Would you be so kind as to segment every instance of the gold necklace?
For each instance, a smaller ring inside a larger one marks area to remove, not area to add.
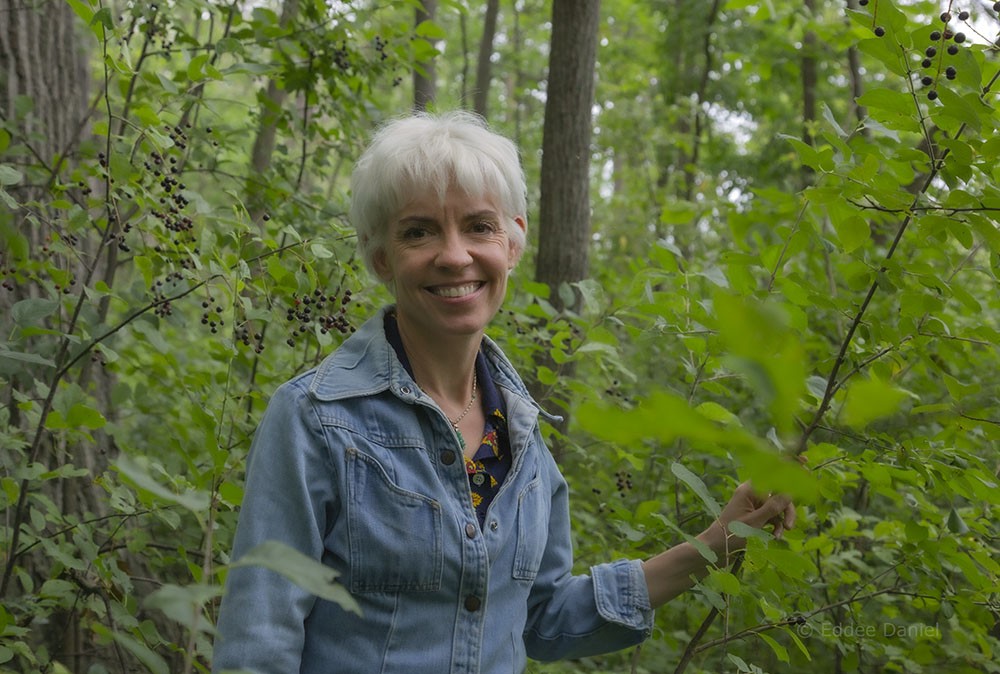
[[[463,436],[459,428],[459,424],[469,412],[477,398],[476,394],[477,386],[477,373],[474,368],[471,399],[457,419],[452,419],[445,414],[446,418],[452,426],[457,435],[463,450],[467,447]]]
[[[473,404],[477,398],[476,394],[477,386],[477,372],[474,370],[471,399],[466,407],[457,419],[453,420],[449,417],[446,416],[456,432],[461,436],[458,425],[471,409]]]

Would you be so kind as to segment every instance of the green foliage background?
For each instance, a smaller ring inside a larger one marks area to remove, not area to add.
[[[554,310],[549,288],[530,281],[530,250],[491,329],[525,377],[567,397],[572,424],[566,435],[549,428],[571,487],[578,569],[617,557],[647,557],[700,531],[739,480],[795,495],[800,523],[780,541],[753,535],[740,569],[722,568],[659,612],[655,633],[639,652],[529,667],[531,672],[796,671],[1000,671],[998,384],[1000,230],[997,15],[987,7],[938,2],[806,3],[604,1],[594,125],[592,278],[577,285],[585,301],[579,313]],[[41,672],[208,671],[214,619],[237,515],[249,438],[276,385],[316,364],[388,297],[355,262],[353,234],[344,217],[349,166],[375,122],[408,110],[411,65],[437,53],[440,108],[459,107],[482,21],[479,3],[442,2],[435,22],[413,27],[413,3],[286,1],[284,5],[179,0],[116,5],[67,0],[91,53],[96,101],[79,143],[61,157],[37,157],[28,125],[35,102],[22,96],[0,126],[0,267],[10,300],[0,321],[2,484],[0,670]],[[491,100],[491,124],[520,143],[530,186],[538,182],[550,6],[539,0],[502,4]],[[944,10],[969,37],[955,56],[941,48],[930,71],[919,63]],[[326,576],[273,550],[269,559],[310,587],[346,602]],[[817,72],[815,117],[804,116],[801,70],[810,58]],[[277,138],[266,166],[255,163],[252,149],[267,126]],[[919,77],[952,64],[957,78],[938,76],[932,101]],[[531,364],[547,349],[556,365],[575,363],[572,373]],[[307,305],[329,320],[303,320]]]

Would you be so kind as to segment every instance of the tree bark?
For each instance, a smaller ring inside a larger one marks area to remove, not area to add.
[[[496,30],[497,17],[499,9],[499,0],[488,0],[486,8],[482,38],[480,44],[477,66],[476,83],[474,98],[474,111],[484,118],[488,118],[488,103],[491,78],[492,64],[491,60]]]
[[[600,18],[600,0],[555,0],[553,7],[552,34],[543,129],[543,153],[541,165],[539,240],[535,277],[551,289],[549,300],[557,310],[579,311],[580,297],[577,292],[567,305],[560,293],[561,284],[582,280],[587,276],[591,233],[589,188],[591,131],[595,81],[596,51]],[[556,426],[558,433],[549,438],[550,449],[557,462],[563,458],[564,444],[561,439],[568,427],[568,406],[563,398],[535,381],[530,385],[537,399],[550,402],[562,408],[563,421]],[[573,362],[557,365],[546,347],[536,351],[535,367],[546,367],[565,377],[572,377]]]
[[[435,60],[433,56],[426,61],[418,63],[419,67],[413,69],[414,111],[425,111],[429,105],[433,103],[436,93],[436,73]],[[422,7],[415,10],[415,27],[424,21],[434,21],[439,0],[422,0]]]
[[[851,106],[859,124],[863,122],[867,116],[866,108],[857,104],[856,100],[864,93],[863,80],[861,73],[860,55],[856,46],[853,42],[847,51],[848,57],[848,66],[851,83]],[[858,9],[857,0],[847,0],[847,5],[849,9]],[[871,132],[866,128],[862,128],[862,132],[866,137]]]
[[[801,67],[803,98],[803,129],[802,140],[809,145],[813,145],[812,125],[816,118],[816,86],[817,82],[816,63],[817,36],[814,30],[806,30],[804,34]],[[815,16],[815,0],[804,0],[810,20]]]
[[[543,129],[543,153],[541,167],[539,242],[535,276],[537,281],[548,284],[552,290],[552,302],[559,309],[564,308],[558,291],[561,284],[582,280],[588,273],[589,242],[591,237],[589,187],[591,128],[595,82],[594,77],[601,0],[554,0],[553,11],[551,49]]]
[[[251,172],[246,184],[247,200],[251,222],[261,223],[264,213],[262,193],[267,183],[263,178],[271,166],[271,159],[276,142],[277,124],[281,108],[287,96],[287,89],[279,88],[275,78],[268,81],[266,99],[272,101],[271,105],[261,106],[261,115],[251,155]],[[281,28],[285,28],[298,12],[299,0],[285,0],[282,6],[282,13],[279,20]]]

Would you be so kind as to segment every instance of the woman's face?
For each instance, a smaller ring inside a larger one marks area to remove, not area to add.
[[[394,287],[397,304],[397,316],[401,326],[411,338],[431,340],[464,335],[478,339],[501,305],[505,295],[507,275],[517,259],[516,252],[507,235],[503,222],[503,216],[494,200],[486,196],[471,196],[451,185],[442,202],[434,191],[425,191],[415,196],[390,218],[384,249],[375,255],[375,268],[379,275]],[[517,224],[523,228],[524,220],[516,217]]]

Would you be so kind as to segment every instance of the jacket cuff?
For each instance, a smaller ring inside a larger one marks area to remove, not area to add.
[[[596,605],[599,613],[605,620],[636,630],[641,630],[644,637],[648,637],[651,632],[653,621],[653,611],[650,606],[648,590],[641,560],[631,560],[624,559],[609,563],[591,567]]]

